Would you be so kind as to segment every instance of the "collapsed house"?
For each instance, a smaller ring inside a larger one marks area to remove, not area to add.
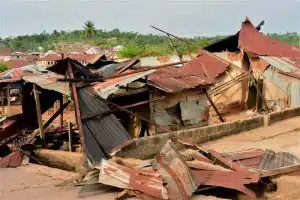
[[[218,78],[228,69],[229,63],[207,52],[201,51],[196,58],[183,65],[183,67],[167,67],[159,69],[148,77],[148,82],[150,93],[150,98],[153,99],[164,97],[163,100],[150,103],[150,119],[156,123],[164,127],[167,127],[171,130],[178,130],[186,128],[199,127],[208,125],[209,111],[209,103],[207,91],[210,86],[216,83]]]
[[[279,106],[283,108],[299,105],[298,96],[298,84],[296,78],[300,67],[292,60],[300,57],[300,50],[296,47],[283,43],[259,32],[264,22],[261,22],[256,28],[248,18],[242,24],[241,30],[237,33],[204,48],[219,57],[224,59],[231,63],[235,71],[239,71],[236,76],[230,77],[231,81],[220,83],[222,90],[218,92],[219,88],[216,84],[216,89],[212,89],[214,100],[218,106],[223,105],[228,106],[232,103],[236,102],[240,106],[247,109],[254,108],[258,110],[268,110],[273,106]],[[292,73],[294,78],[287,74]],[[235,97],[241,97],[241,100]],[[236,94],[232,96],[233,92]]]

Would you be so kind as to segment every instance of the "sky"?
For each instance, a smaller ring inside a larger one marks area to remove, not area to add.
[[[68,31],[82,29],[85,21],[90,20],[94,22],[97,29],[110,30],[117,28],[121,31],[129,31],[158,34],[158,32],[149,26],[153,25],[177,35],[186,37],[199,36],[209,36],[231,34],[237,32],[241,25],[241,23],[247,15],[256,25],[262,20],[266,20],[262,32],[276,32],[280,33],[289,32],[300,32],[300,0],[117,0],[9,0],[0,0],[0,37],[4,37],[38,33],[45,31],[50,33],[54,30],[63,30]]]

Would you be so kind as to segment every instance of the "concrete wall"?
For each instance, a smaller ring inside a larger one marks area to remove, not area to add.
[[[150,106],[150,112],[151,120],[160,125],[166,127],[168,126],[173,131],[182,129],[194,125],[200,128],[203,124],[207,125],[207,121],[209,116],[208,109],[208,105],[207,98],[202,89],[197,88],[195,89],[188,90],[178,93],[170,94],[157,90],[151,90],[151,99],[158,99],[162,97],[166,97],[162,100],[153,102]]]
[[[215,125],[199,128],[185,130],[173,132],[173,134],[176,134],[182,137],[190,139],[194,142],[200,144],[212,140],[218,139],[225,136],[237,134],[243,131],[245,131],[272,124],[278,121],[294,117],[300,115],[300,107],[287,109],[279,112],[274,112],[269,114],[257,116],[249,119],[240,120],[232,122],[227,122]],[[171,133],[166,133],[153,136],[135,139],[134,142],[117,153],[117,156],[126,157],[131,157],[136,158],[147,159],[152,158],[159,153],[160,150],[165,143],[169,137]]]

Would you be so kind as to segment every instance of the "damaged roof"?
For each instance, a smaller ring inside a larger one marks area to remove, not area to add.
[[[24,76],[21,78],[26,82],[34,83],[44,89],[49,90],[55,91],[62,94],[69,96],[70,96],[70,92],[69,85],[67,82],[60,82],[56,80],[59,78],[61,78],[62,77],[51,73],[51,75],[47,74],[35,74]]]
[[[97,93],[99,96],[106,99],[107,97],[117,91],[120,87],[125,86],[129,83],[130,83],[141,78],[146,76],[156,71],[156,70],[152,69],[154,70],[150,70],[143,72],[136,73],[134,74],[126,75],[114,78],[108,79],[104,82],[100,82],[93,84],[93,88]]]
[[[253,53],[258,55],[265,56],[287,57],[300,57],[300,49],[291,45],[287,44],[263,34],[256,29],[249,19],[247,19],[242,23],[242,27],[240,31],[239,36],[238,44],[239,48]]]
[[[131,139],[128,133],[121,123],[114,114],[110,114],[105,116],[100,117],[96,117],[84,120],[82,118],[83,133],[87,156],[92,164],[92,165],[99,164],[103,158],[107,158],[111,154],[114,149],[127,142]],[[100,111],[103,112],[111,110],[106,103],[101,100],[101,99],[90,86],[86,87],[77,89],[78,94],[78,98],[80,110],[81,115],[88,114],[96,114]]]
[[[201,86],[206,86],[214,83],[216,78],[226,70],[229,65],[228,62],[211,54],[207,52],[202,51],[198,54],[197,58],[193,59],[187,63],[182,67],[167,67],[158,69],[156,72],[148,76],[148,84],[151,85],[168,93],[174,93],[179,92],[186,89],[189,89]]]

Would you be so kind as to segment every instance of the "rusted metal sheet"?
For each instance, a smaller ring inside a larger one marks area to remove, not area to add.
[[[252,149],[250,150],[239,152],[223,153],[222,156],[225,156],[223,157],[228,158],[232,160],[233,161],[238,161],[246,159],[256,158],[258,157],[262,157],[263,153],[264,155],[265,150],[259,149]]]
[[[21,165],[22,163],[23,157],[25,155],[21,152],[19,151],[15,151],[17,152],[14,152],[7,156],[3,158],[0,158],[0,167],[4,168],[7,167],[17,167]]]
[[[188,161],[186,162],[189,167],[192,168],[199,170],[217,171],[232,171],[221,166],[215,164],[211,164],[209,163],[196,160],[192,161]]]
[[[23,76],[22,79],[26,82],[34,83],[44,89],[55,91],[62,94],[69,96],[70,96],[70,91],[68,83],[64,82],[60,82],[56,80],[59,78],[63,78],[62,77],[52,73],[50,74],[38,74]]]
[[[190,171],[190,169],[181,157],[177,151],[175,146],[169,139],[162,149],[160,153],[156,158],[156,162],[153,167],[158,169],[158,171],[167,183],[166,187],[169,195],[169,199],[176,199],[181,200],[189,199],[193,193],[197,189],[197,185]]]
[[[113,113],[100,118],[98,117],[85,120],[82,120],[84,139],[87,155],[92,164],[97,164],[101,162],[102,158],[106,158],[115,148],[130,140],[131,138],[128,133],[120,122]],[[100,100],[98,96],[91,86],[86,87],[77,89],[79,105],[80,113],[82,114],[86,113],[95,114],[100,111],[104,112],[109,110],[107,104]]]
[[[108,96],[117,91],[120,87],[125,86],[129,83],[141,78],[154,72],[156,71],[154,70],[148,70],[148,71],[136,73],[136,74],[127,75],[115,78],[108,79],[104,82],[98,83],[93,84],[92,86],[99,96],[106,99]]]
[[[247,18],[246,21],[243,22],[242,27],[239,34],[239,38],[238,45],[241,49],[263,56],[289,57],[300,57],[300,49],[296,47],[290,45],[274,39],[270,37],[259,32],[254,26]]]
[[[198,185],[202,185],[215,186],[233,189],[240,191],[249,196],[255,199],[256,198],[256,194],[245,186],[245,184],[256,183],[260,180],[253,181],[249,175],[248,177],[248,174],[242,172],[230,171],[214,171],[200,170],[202,171],[196,170],[192,170],[192,173],[195,178]]]
[[[300,159],[293,155],[289,153],[285,152],[277,152],[277,153],[271,150],[267,149],[264,153],[262,157],[262,159],[259,165],[258,169],[263,170],[267,170],[279,168],[288,166],[300,163]]]
[[[147,175],[139,173],[134,169],[128,168],[108,160],[109,161],[103,160],[101,166],[97,167],[100,171],[99,182],[104,184],[108,184],[120,188],[133,189],[158,198],[163,199],[168,199],[167,191],[164,189],[163,182],[160,177],[152,176]]]
[[[215,82],[215,78],[217,77],[225,71],[230,64],[224,60],[213,55],[205,52],[200,52],[198,56],[194,59],[187,63],[182,67],[167,67],[159,69],[148,77],[149,83],[151,85],[166,92],[171,93],[179,92],[186,89],[195,88],[201,86],[205,86],[211,84]]]

